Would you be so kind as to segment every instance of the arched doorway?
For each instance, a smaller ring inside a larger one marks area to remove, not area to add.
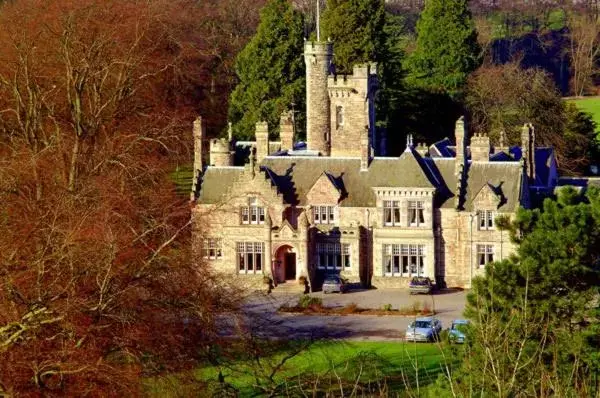
[[[286,281],[296,280],[296,250],[290,245],[283,245],[278,247],[273,258],[273,274],[277,280],[278,283],[282,283]]]

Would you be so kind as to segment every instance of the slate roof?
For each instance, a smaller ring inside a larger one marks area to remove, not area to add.
[[[519,162],[475,162],[469,164],[467,171],[467,179],[466,196],[464,202],[464,209],[468,211],[474,210],[473,205],[473,201],[483,186],[487,183],[491,187],[498,196],[500,200],[500,204],[499,209],[508,212],[515,211],[521,203],[522,169]],[[440,203],[440,207],[447,208],[451,208],[455,206],[455,198],[457,188],[454,175],[455,167],[455,158],[433,158],[434,163],[447,184],[451,194],[446,200]]]
[[[244,171],[244,167],[220,167],[208,166],[200,177],[201,181],[201,185],[198,199],[198,203],[213,204],[222,202],[224,198],[223,196],[236,180]]]
[[[281,192],[285,203],[293,205],[308,205],[306,195],[317,180],[324,172],[343,195],[341,207],[375,207],[376,199],[373,187],[436,188],[436,206],[451,208],[456,202],[450,199],[456,194],[456,178],[454,174],[454,158],[423,158],[413,148],[404,152],[400,157],[374,158],[365,172],[360,170],[361,162],[359,158],[340,158],[309,156],[270,156],[264,159],[260,166],[260,174]],[[509,162],[471,163],[468,169],[468,182],[464,206],[466,210],[473,210],[472,201],[485,184],[489,184],[499,197],[501,204],[500,209],[514,212],[520,203],[522,170],[519,162]],[[223,195],[244,171],[244,167],[215,167],[211,166],[206,168],[202,176],[199,203],[217,203],[226,199]]]

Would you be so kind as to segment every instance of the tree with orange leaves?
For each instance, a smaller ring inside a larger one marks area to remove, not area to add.
[[[153,365],[184,364],[202,354],[199,348],[218,343],[214,317],[217,309],[235,307],[235,295],[222,294],[210,273],[197,267],[190,254],[188,202],[176,196],[168,175],[173,162],[188,156],[189,121],[202,98],[187,98],[199,82],[191,83],[195,62],[214,62],[208,43],[192,31],[204,10],[192,1],[82,0],[21,0],[0,5],[0,141],[0,393],[54,396],[105,395],[138,395],[141,375]]]

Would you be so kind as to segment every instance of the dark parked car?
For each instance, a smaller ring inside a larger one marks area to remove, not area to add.
[[[433,288],[432,280],[428,277],[413,277],[409,284],[409,290],[410,294],[421,293],[430,294]]]
[[[329,275],[325,277],[322,288],[324,294],[332,292],[336,292],[343,293],[346,291],[347,287],[345,284],[343,279],[337,275]]]

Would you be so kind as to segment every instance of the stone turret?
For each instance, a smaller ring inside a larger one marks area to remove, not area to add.
[[[268,126],[267,122],[261,121],[263,122],[257,122],[255,126],[256,148],[256,162],[261,163],[264,158],[269,155],[269,137]]]
[[[306,68],[306,127],[307,145],[308,149],[317,151],[324,156],[329,156],[330,152],[330,102],[327,84],[333,55],[333,44],[330,42],[320,42],[306,41],[304,48],[304,53]]]
[[[294,129],[293,120],[293,113],[289,112],[283,112],[280,118],[280,132],[281,150],[293,150]]]
[[[522,158],[524,162],[525,171],[530,181],[534,181],[536,177],[535,160],[535,133],[533,125],[531,123],[527,123],[522,127],[521,134]]]
[[[476,133],[471,139],[470,149],[471,153],[471,160],[478,162],[488,162],[490,153],[490,140],[488,135],[483,133]]]
[[[233,166],[234,153],[231,149],[231,143],[227,140],[223,138],[219,139],[210,139],[210,165],[218,167],[229,166]]]

